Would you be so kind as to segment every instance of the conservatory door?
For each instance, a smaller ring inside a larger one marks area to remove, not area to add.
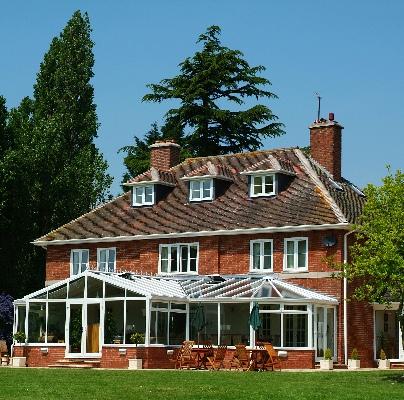
[[[315,307],[314,322],[314,343],[316,350],[316,362],[324,358],[324,353],[327,348],[331,350],[332,355],[335,360],[336,358],[336,344],[335,340],[336,334],[336,322],[335,307],[319,306]]]
[[[67,305],[67,315],[66,332],[67,344],[66,353],[68,357],[92,357],[100,355],[100,343],[101,333],[100,328],[101,312],[101,306],[100,302],[71,301]]]

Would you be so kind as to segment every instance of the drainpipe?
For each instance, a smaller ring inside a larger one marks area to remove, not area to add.
[[[347,314],[347,298],[348,284],[347,279],[344,275],[343,282],[343,294],[344,298],[343,302],[344,318],[344,330],[343,328],[344,334],[344,362],[346,366],[348,362],[348,337]],[[344,257],[343,261],[344,265],[347,264],[348,260],[348,242],[347,240],[349,235],[355,232],[355,229],[344,234]]]

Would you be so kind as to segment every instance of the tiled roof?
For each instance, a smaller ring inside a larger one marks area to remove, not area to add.
[[[260,228],[309,225],[335,224],[343,222],[354,222],[362,208],[364,198],[345,180],[340,184],[342,190],[334,188],[332,183],[324,172],[298,149],[291,148],[188,159],[163,174],[159,170],[159,177],[174,182],[176,186],[169,190],[164,198],[153,206],[143,207],[132,207],[130,191],[38,239],[37,242],[76,239],[95,239],[107,237],[157,235],[173,233]],[[293,169],[294,176],[285,177],[284,186],[277,196],[250,198],[248,192],[248,176],[239,173],[260,164],[264,164],[274,159],[284,168]],[[210,164],[221,170],[231,173],[232,178],[221,195],[212,201],[202,202],[189,202],[188,183],[182,178],[196,174]],[[149,171],[131,181],[138,182],[152,176],[153,172]]]
[[[286,159],[279,159],[275,158],[271,153],[266,158],[257,162],[245,169],[242,173],[246,173],[258,171],[263,171],[268,170],[273,171],[288,172],[294,174],[294,170],[293,165],[291,161]]]
[[[137,183],[141,183],[148,182],[158,183],[170,185],[175,185],[175,178],[173,173],[169,171],[162,170],[156,169],[158,168],[151,167],[149,170],[127,181],[124,185],[128,186],[132,186]]]
[[[234,175],[234,174],[238,174],[236,170],[220,164],[215,164],[210,161],[205,162],[207,163],[197,169],[192,171],[189,173],[184,175],[181,179],[184,179],[197,177],[208,176],[214,178],[225,179],[232,180]]]

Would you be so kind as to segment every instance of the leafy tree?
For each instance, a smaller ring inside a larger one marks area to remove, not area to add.
[[[142,101],[157,102],[172,100],[179,102],[179,107],[170,109],[166,114],[164,128],[170,132],[180,132],[183,137],[183,144],[188,154],[195,156],[215,155],[257,150],[261,146],[263,138],[280,136],[284,133],[276,115],[266,105],[258,104],[242,110],[236,110],[252,97],[256,100],[278,98],[275,94],[265,88],[271,85],[269,80],[259,75],[266,69],[262,66],[250,66],[241,51],[230,49],[222,45],[219,38],[221,31],[218,26],[210,26],[204,34],[200,35],[197,43],[202,44],[202,49],[180,63],[180,74],[172,78],[163,80],[158,84],[150,84],[151,93],[145,95]],[[136,138],[135,143],[128,154],[130,163],[125,162],[130,172],[132,165],[137,164],[136,172],[143,172],[147,165],[147,147],[149,140],[148,136],[142,141]],[[168,133],[164,137],[170,138]]]
[[[399,170],[393,175],[390,171],[384,179],[381,186],[368,185],[364,191],[367,198],[359,224],[355,227],[357,240],[354,245],[350,247],[352,257],[351,262],[346,265],[341,274],[354,282],[353,299],[379,303],[389,305],[393,302],[399,302],[399,307],[397,312],[402,328],[402,336],[404,340],[404,174]]]

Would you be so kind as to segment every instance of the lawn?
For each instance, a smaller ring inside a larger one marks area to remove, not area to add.
[[[0,368],[0,399],[55,399],[59,400],[68,399],[90,400],[106,399],[110,400],[117,399],[121,400],[130,399],[142,400],[147,399],[159,400],[194,399],[229,399],[233,400],[250,399],[256,400],[319,399],[363,399],[370,400],[375,399],[404,400],[404,371],[366,372],[286,372],[277,373],[249,372],[172,371],[85,370],[25,369]]]

